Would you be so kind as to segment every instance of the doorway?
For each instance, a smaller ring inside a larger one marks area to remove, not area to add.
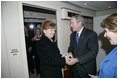
[[[23,4],[23,12],[24,24],[25,40],[26,45],[27,57],[28,67],[29,77],[32,78],[39,78],[40,76],[39,64],[40,64],[39,60],[36,54],[36,42],[37,44],[36,40],[35,42],[32,40],[35,35],[35,33],[34,33],[36,29],[39,29],[40,31],[40,37],[42,34],[42,23],[47,20],[50,20],[54,22],[55,24],[56,22],[56,11],[51,9],[37,6],[27,4]],[[55,40],[57,40],[57,34],[55,34]]]

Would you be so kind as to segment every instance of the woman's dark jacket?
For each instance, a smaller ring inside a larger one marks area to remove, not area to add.
[[[40,64],[40,77],[43,78],[61,78],[62,76],[62,67],[64,67],[65,63],[65,58],[62,58],[59,50],[55,42],[52,42],[49,38],[44,35],[43,35],[40,40],[37,44],[37,52],[40,62],[39,60]]]

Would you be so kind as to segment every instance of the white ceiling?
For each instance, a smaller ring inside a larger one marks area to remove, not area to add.
[[[101,11],[109,9],[117,8],[117,1],[67,1],[67,2],[77,6],[91,10],[96,11]],[[86,4],[88,5],[83,5]]]

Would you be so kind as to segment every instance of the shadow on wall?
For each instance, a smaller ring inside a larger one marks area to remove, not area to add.
[[[110,44],[109,40],[108,39],[104,37],[104,32],[103,32],[98,36],[100,37],[98,37],[102,44],[101,47],[104,51],[105,49],[105,53],[108,54],[109,54],[110,51],[114,48],[115,48],[115,46]]]

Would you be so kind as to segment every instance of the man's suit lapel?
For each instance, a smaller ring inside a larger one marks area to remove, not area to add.
[[[82,46],[81,46],[84,42],[84,41],[85,29],[86,31],[85,26],[82,31],[80,37],[79,35],[78,47],[77,52],[80,48],[81,49]]]
[[[75,31],[73,38],[74,36],[74,48],[76,48],[76,33]]]

